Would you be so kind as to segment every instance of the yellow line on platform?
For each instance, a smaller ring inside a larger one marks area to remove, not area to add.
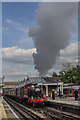
[[[4,106],[5,105],[1,104],[2,108],[2,118],[6,118],[4,119],[7,120],[7,117]]]
[[[52,101],[60,103],[72,104],[73,106],[73,104],[78,105],[80,105],[80,103],[76,102],[78,103],[72,102],[68,101],[70,102],[66,101],[61,101],[53,100],[49,100]]]

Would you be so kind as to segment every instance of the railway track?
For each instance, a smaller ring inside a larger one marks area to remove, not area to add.
[[[45,117],[41,115],[36,113],[35,111],[30,111],[32,110],[28,108],[21,104],[17,102],[12,100],[13,99],[7,98],[5,96],[4,100],[9,104],[17,111],[22,115],[25,120],[44,120],[45,118]]]
[[[51,102],[50,101],[48,105],[52,108],[58,109],[58,110],[70,113],[78,115],[80,115],[80,106],[72,105],[67,104],[63,103]]]
[[[40,108],[42,109],[39,108],[35,109],[37,108],[32,108],[38,112],[45,114],[47,116],[51,117],[53,120],[55,118],[57,120],[80,120],[80,116],[76,115],[66,112],[61,111],[54,108],[48,107],[44,107],[46,108]]]
[[[11,100],[13,99],[7,98],[3,98],[6,100],[8,101],[6,102],[12,102],[9,104],[13,104],[13,106],[17,107],[18,109],[25,119],[41,120],[46,120],[44,119],[49,120],[54,120],[52,119],[57,120],[80,120],[79,116],[77,115],[71,114],[73,113],[64,112],[60,110],[55,109],[55,108],[48,107],[44,106],[46,107],[35,108],[28,106],[24,105],[26,104],[23,105],[19,103],[16,103],[18,102]],[[18,110],[16,108],[14,109]]]

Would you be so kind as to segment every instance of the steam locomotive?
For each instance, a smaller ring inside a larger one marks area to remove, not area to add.
[[[16,88],[5,91],[4,96],[7,96],[21,102],[25,102],[29,104],[33,105],[33,107],[40,105],[45,105],[48,101],[48,99],[44,97],[43,96],[41,88],[36,84],[28,84],[24,85],[17,87]]]

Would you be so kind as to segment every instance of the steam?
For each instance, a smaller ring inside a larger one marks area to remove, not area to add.
[[[44,75],[47,74],[50,69],[53,68],[53,65],[56,61],[57,56],[59,56],[60,50],[66,47],[69,43],[70,38],[73,32],[76,30],[77,26],[75,20],[76,15],[77,17],[77,3],[42,3],[39,5],[39,9],[37,11],[37,18],[36,18],[38,25],[35,26],[31,28],[29,32],[29,36],[32,37],[33,40],[36,48],[36,53],[33,53],[34,62],[35,66],[35,70],[36,69],[39,71],[40,75]]]

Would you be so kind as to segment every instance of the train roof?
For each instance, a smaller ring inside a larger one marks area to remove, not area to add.
[[[11,90],[9,91],[14,90],[18,88],[25,87],[23,86],[29,85],[25,83],[20,85],[19,85],[14,88],[8,90]],[[34,85],[36,83],[30,83],[32,84],[28,83],[31,85]]]

